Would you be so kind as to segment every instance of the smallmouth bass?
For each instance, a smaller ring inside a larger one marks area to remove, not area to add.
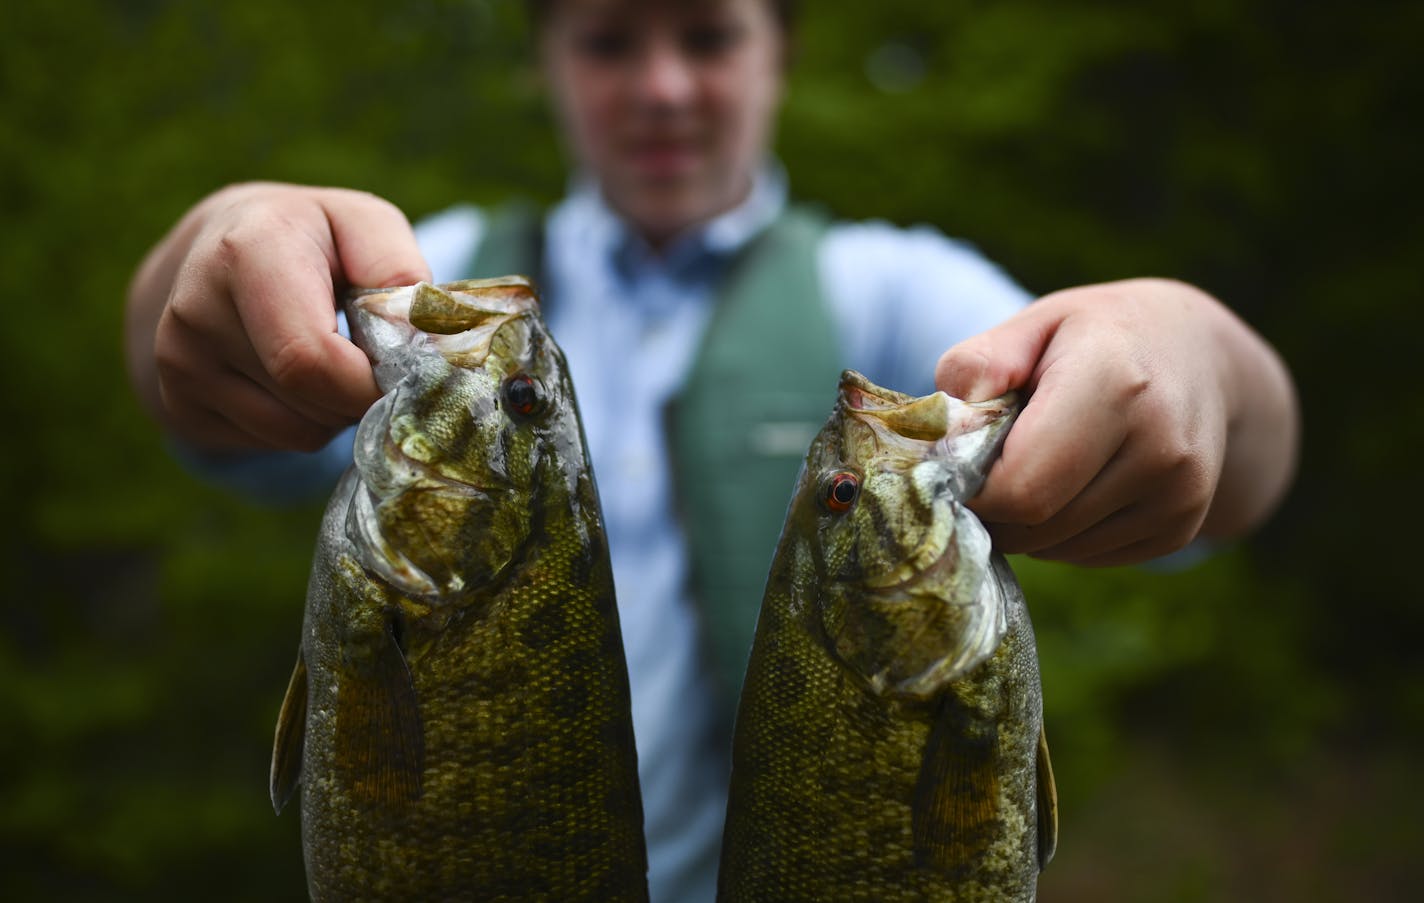
[[[356,292],[345,303],[353,337],[372,360],[383,395],[358,426],[353,462],[331,498],[320,530],[308,591],[298,662],[278,718],[270,788],[278,812],[300,784],[304,856],[312,900],[647,900],[646,859],[626,669],[597,492],[564,359],[544,325],[529,281],[512,278]]]
[[[1038,873],[1053,855],[1057,831],[1056,794],[1042,729],[1040,682],[1032,632],[1022,593],[1002,556],[992,550],[988,533],[963,503],[977,493],[1018,409],[1012,396],[970,405],[939,392],[919,399],[879,388],[854,371],[843,373],[836,408],[810,447],[773,561],[736,719],[731,786],[719,881],[720,901],[1032,901]]]

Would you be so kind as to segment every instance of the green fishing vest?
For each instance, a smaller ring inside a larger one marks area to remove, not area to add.
[[[728,727],[740,692],[767,575],[796,478],[810,442],[833,408],[843,360],[838,336],[821,291],[816,254],[828,221],[818,211],[792,205],[736,255],[718,288],[716,305],[687,381],[667,415],[679,513],[689,542],[692,590],[703,620],[705,638]],[[493,212],[470,269],[472,277],[542,272],[542,218],[528,206],[509,206]]]

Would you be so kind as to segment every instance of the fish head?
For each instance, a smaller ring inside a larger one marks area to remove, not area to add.
[[[991,542],[986,530],[965,504],[980,488],[1018,409],[1014,395],[971,404],[939,392],[918,398],[880,388],[855,371],[844,372],[836,408],[810,448],[790,518],[805,539],[809,562],[798,572],[815,574],[815,596],[825,639],[834,656],[864,678],[875,693],[924,700],[992,655],[1006,629],[1005,600],[991,569]]]
[[[458,597],[498,578],[518,555],[533,530],[539,494],[551,477],[572,491],[584,445],[563,357],[544,327],[532,285],[520,276],[437,285],[425,283],[395,289],[358,292],[346,301],[353,338],[370,356],[383,396],[367,413],[359,425],[353,459],[360,479],[349,512],[345,531],[364,566],[404,593],[436,602]]]

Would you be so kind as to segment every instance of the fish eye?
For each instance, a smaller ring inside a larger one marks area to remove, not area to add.
[[[539,408],[541,400],[537,385],[532,378],[524,374],[516,374],[506,380],[503,389],[503,397],[505,406],[508,411],[524,416],[532,415]]]
[[[860,480],[854,473],[842,471],[833,475],[826,484],[826,489],[824,498],[826,507],[833,513],[842,513],[850,509],[858,496]]]

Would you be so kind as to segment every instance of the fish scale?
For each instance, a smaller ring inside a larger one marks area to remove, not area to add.
[[[539,320],[531,288],[522,280],[493,280],[367,293],[352,302],[353,332],[375,363],[387,397],[362,423],[356,466],[344,476],[327,509],[313,563],[299,662],[279,723],[273,766],[273,798],[278,807],[299,782],[309,891],[314,900],[647,900],[646,862],[626,671],[598,500],[563,359]],[[527,415],[509,410],[505,387],[527,378],[540,404]],[[409,296],[441,303],[438,335],[422,334]],[[422,460],[401,457],[391,431],[415,438]]]

